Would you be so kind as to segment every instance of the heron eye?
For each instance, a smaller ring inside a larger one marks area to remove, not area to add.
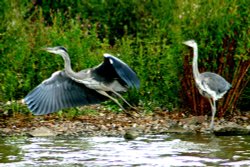
[[[65,48],[61,46],[57,49],[60,50],[62,50],[66,52],[67,52],[66,48]]]

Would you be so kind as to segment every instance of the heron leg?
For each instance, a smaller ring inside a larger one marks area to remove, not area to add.
[[[111,90],[111,92],[112,92],[124,101],[129,107],[133,108],[133,106],[128,103],[122,96],[122,95],[115,91]]]
[[[213,103],[211,98],[208,98],[211,108],[212,110],[213,106]]]
[[[212,114],[210,126],[210,130],[213,130],[214,126],[214,119],[216,112],[216,102],[213,98],[212,101],[210,98],[209,101],[211,105],[212,110]]]
[[[122,96],[122,95],[115,91],[111,90],[111,92],[112,92],[120,98],[131,108],[138,114],[140,114],[138,110],[136,110],[138,109],[134,107],[130,104],[128,104],[130,103],[126,101]]]
[[[109,98],[115,102],[122,110],[125,110],[122,105],[118,102],[119,101],[108,94],[104,91],[98,90],[96,90],[97,92]]]
[[[114,98],[108,94],[104,91],[98,90],[96,90],[97,92],[109,98],[115,102],[125,113],[131,116],[132,116],[130,112],[129,114],[124,108],[118,101],[118,100]]]

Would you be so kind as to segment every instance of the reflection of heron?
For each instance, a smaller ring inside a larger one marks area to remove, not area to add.
[[[114,94],[123,100],[127,104],[131,107],[131,105],[117,92],[126,92],[130,88],[134,88],[138,89],[140,84],[139,80],[137,76],[134,71],[132,71],[130,67],[119,59],[113,56],[108,54],[104,54],[104,62],[97,66],[93,68],[83,70],[79,72],[74,72],[71,67],[70,59],[66,49],[60,46],[50,48],[46,48],[45,50],[51,53],[58,54],[62,56],[64,60],[65,66],[65,71],[58,71],[52,74],[50,78],[44,81],[28,94],[24,99],[25,103],[27,104],[29,109],[36,115],[42,115],[55,112],[61,109],[66,108],[90,104],[94,104],[102,102],[111,99],[121,107],[125,111],[121,104],[119,103],[117,99],[113,98],[110,94]]]
[[[196,85],[201,95],[209,99],[210,104],[212,109],[212,117],[210,125],[210,129],[213,130],[214,124],[214,119],[216,111],[216,100],[217,100],[223,97],[224,94],[229,90],[231,86],[224,78],[217,74],[209,72],[199,73],[198,66],[198,48],[197,44],[194,40],[190,40],[182,43],[193,48],[193,52],[194,56],[192,65],[193,69],[193,73]]]

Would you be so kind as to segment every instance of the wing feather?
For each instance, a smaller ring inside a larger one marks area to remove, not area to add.
[[[118,80],[122,85],[130,88],[134,88],[139,89],[140,85],[140,83],[139,79],[134,71],[126,64],[121,60],[109,54],[104,54],[104,62],[97,67],[95,68],[93,72],[102,77],[103,81],[105,79],[106,82],[113,82],[114,80],[115,79],[119,79]]]
[[[217,93],[217,94],[221,94],[228,91],[230,89],[231,85],[231,84],[228,83],[224,78],[217,74],[209,72],[205,72],[201,74],[202,79],[209,88],[211,90]]]
[[[24,100],[30,110],[36,115],[42,115],[55,112],[62,109],[66,108],[73,107],[90,104],[96,104],[107,100],[107,98],[101,95],[94,90],[88,88],[82,84],[80,84],[70,79],[63,71],[53,73],[51,77],[40,84],[25,97]]]

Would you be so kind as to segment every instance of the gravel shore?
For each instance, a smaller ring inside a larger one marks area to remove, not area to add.
[[[18,114],[11,116],[0,117],[0,136],[52,136],[62,135],[87,136],[128,136],[132,134],[140,135],[149,134],[178,133],[188,133],[192,134],[197,133],[211,133],[209,130],[210,116],[188,116],[182,112],[169,112],[158,110],[156,110],[150,114],[144,114],[138,115],[134,113],[134,118],[123,113],[118,114],[105,110],[99,109],[98,113],[94,115],[90,114],[78,116],[71,118],[58,117],[58,114],[54,114],[42,116],[38,116]],[[238,115],[225,119],[226,118],[216,119],[215,124],[215,129],[229,127],[235,129],[237,134],[237,129],[243,130],[245,134],[249,134],[250,130],[250,125],[249,121],[250,115],[248,111],[244,114]],[[223,130],[227,132],[227,128]]]

